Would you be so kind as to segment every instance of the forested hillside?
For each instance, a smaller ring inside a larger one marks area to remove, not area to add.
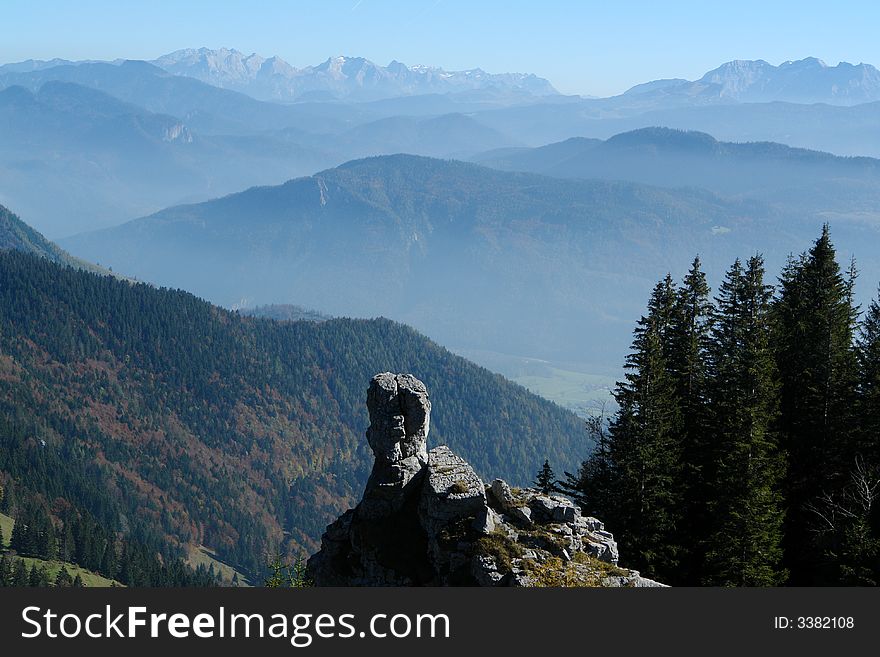
[[[332,319],[321,322],[275,322],[224,311],[186,293],[152,288],[59,266],[43,258],[13,251],[0,254],[0,481],[13,503],[8,515],[22,514],[33,503],[37,514],[60,531],[71,508],[107,532],[174,557],[190,546],[207,545],[223,560],[251,576],[260,575],[274,550],[294,554],[312,551],[325,525],[360,496],[371,462],[363,434],[368,422],[364,403],[366,387],[373,374],[384,370],[412,372],[428,385],[434,405],[430,444],[447,442],[482,472],[526,484],[545,456],[572,468],[590,449],[580,419],[440,347],[408,327],[385,320]]]

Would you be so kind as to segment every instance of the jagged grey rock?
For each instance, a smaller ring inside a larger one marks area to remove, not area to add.
[[[366,433],[367,440],[374,454],[375,460],[359,510],[359,515],[364,518],[378,518],[385,517],[399,510],[405,498],[405,489],[422,470],[428,461],[427,448],[427,438],[429,431],[431,406],[425,385],[412,375],[386,373],[377,374],[371,381],[367,395],[367,405],[371,423]]]
[[[447,446],[438,446],[429,452],[425,479],[421,493],[420,510],[422,514],[422,523],[429,535],[434,534],[456,519],[481,516],[487,508],[485,485],[469,464],[450,450]]]
[[[580,507],[561,495],[548,495],[532,488],[516,489],[497,478],[488,487],[470,465],[445,445],[426,451],[431,407],[425,385],[412,375],[385,373],[373,377],[366,397],[371,423],[366,435],[376,459],[361,502],[330,525],[323,536],[321,550],[308,561],[308,573],[318,586],[472,585],[487,586],[664,586],[618,566],[618,545],[599,519],[583,516]]]

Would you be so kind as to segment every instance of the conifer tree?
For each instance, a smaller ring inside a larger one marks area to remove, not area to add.
[[[711,325],[712,305],[709,296],[710,290],[698,256],[693,262],[690,269],[677,293],[670,339],[670,367],[676,379],[677,392],[682,416],[682,425],[688,446],[698,441],[697,435],[702,433],[705,410],[706,357]]]
[[[113,540],[108,540],[105,547],[101,561],[99,572],[110,578],[116,577],[117,569],[116,548]]]
[[[28,526],[25,521],[25,518],[20,514],[13,526],[10,539],[10,548],[19,554],[28,554],[30,549]]]
[[[611,445],[607,419],[604,413],[589,417],[586,422],[587,432],[595,448],[580,466],[576,474],[565,472],[562,480],[557,482],[559,489],[574,499],[586,514],[598,517],[609,518],[610,509],[615,509],[619,504],[611,454]]]
[[[2,495],[0,495],[0,513],[3,513],[7,515],[12,515],[12,510],[14,506],[14,496],[12,486],[8,486],[3,489]]]
[[[875,299],[870,305],[861,325],[856,345],[856,355],[858,367],[857,406],[858,423],[855,442],[855,455],[848,479],[840,489],[827,492],[810,506],[819,520],[819,533],[825,536],[829,545],[828,558],[838,569],[837,578],[839,583],[849,585],[877,585],[880,581],[880,432],[880,344],[880,303]]]
[[[676,291],[672,279],[668,276],[654,287],[646,316],[641,318],[636,328],[631,352],[627,358],[625,380],[618,385],[614,396],[620,408],[609,428],[607,455],[613,475],[612,484],[617,489],[616,504],[606,514],[608,525],[622,537],[622,546],[632,563],[648,576],[659,577],[671,582],[676,580],[681,537],[677,533],[681,512],[681,456],[680,452],[681,416],[676,397],[676,383],[668,368],[669,340],[674,314]]]
[[[33,563],[30,570],[28,578],[28,586],[33,587],[37,587],[41,586],[42,578],[40,573],[37,568],[36,563]]]
[[[71,576],[66,567],[67,566],[62,566],[58,572],[55,579],[54,586],[60,588],[67,588],[72,586],[73,580]]]
[[[681,583],[699,584],[701,579],[703,543],[706,533],[707,517],[706,500],[709,493],[705,472],[707,465],[707,400],[706,396],[707,356],[712,313],[712,304],[709,297],[710,291],[699,257],[696,257],[677,294],[674,319],[671,334],[670,371],[676,382],[676,395],[681,413],[682,495],[682,514],[688,519],[680,531],[683,548],[680,565]]]
[[[545,459],[544,464],[538,472],[534,484],[542,493],[548,494],[552,492],[556,489],[556,478],[548,460]]]
[[[858,364],[858,394],[859,440],[858,450],[869,464],[880,465],[880,294],[870,305],[861,324],[856,349]]]
[[[710,457],[705,474],[709,482],[707,502],[708,518],[704,583],[728,586],[774,586],[784,582],[785,574],[780,565],[782,554],[782,500],[780,488],[784,467],[775,430],[778,408],[775,364],[770,342],[770,313],[771,287],[764,284],[763,260],[757,256],[750,259],[744,270],[737,259],[719,289],[709,360],[712,405]]]
[[[73,561],[75,557],[75,544],[73,534],[71,528],[71,518],[69,517],[64,519],[63,525],[58,540],[58,558],[63,561]]]
[[[12,573],[12,569],[9,558],[4,554],[0,554],[0,587],[6,587],[11,586]]]
[[[45,510],[41,508],[35,516],[35,526],[34,536],[35,554],[40,557],[47,560],[52,560],[57,556],[56,533],[52,522]]]
[[[24,560],[19,558],[16,561],[12,578],[12,586],[17,587],[23,587],[28,586],[28,574]]]
[[[854,410],[856,369],[853,336],[857,310],[853,305],[854,267],[846,277],[839,268],[827,224],[811,249],[797,260],[791,260],[781,278],[781,293],[774,307],[776,355],[781,384],[781,436],[789,461],[785,492],[789,511],[786,521],[786,563],[791,571],[792,582],[798,584],[834,583],[837,579],[835,564],[829,554],[834,544],[817,544],[815,504],[825,495],[834,494],[846,485],[856,455]]]

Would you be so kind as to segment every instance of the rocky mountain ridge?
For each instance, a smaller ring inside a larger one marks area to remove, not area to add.
[[[659,80],[637,85],[623,95],[638,95],[653,94],[662,96],[679,95],[691,97],[697,96],[724,101],[759,103],[771,102],[810,103],[825,103],[835,105],[853,105],[880,100],[880,71],[872,65],[863,63],[856,65],[846,62],[831,66],[816,57],[808,57],[800,60],[784,62],[776,66],[763,60],[732,60],[706,73],[700,79],[693,81],[678,79]]]
[[[412,375],[386,372],[373,377],[366,395],[371,424],[365,435],[376,459],[361,502],[326,528],[321,549],[308,561],[307,572],[317,586],[565,586],[652,587],[664,586],[619,566],[617,544],[599,519],[583,516],[579,507],[568,498],[531,489],[515,489],[499,478],[486,486],[470,465],[443,444],[427,451],[431,405],[425,385]]]
[[[277,56],[265,58],[255,53],[247,55],[234,49],[203,49],[185,49],[166,54],[151,63],[173,74],[192,77],[213,85],[242,92],[262,100],[290,101],[295,99],[329,100],[333,99],[368,100],[420,94],[451,93],[490,89],[540,96],[558,94],[549,81],[532,74],[514,73],[490,74],[478,68],[460,71],[447,71],[439,67],[419,65],[409,66],[395,60],[384,67],[362,57],[333,56],[319,64],[296,68]]]

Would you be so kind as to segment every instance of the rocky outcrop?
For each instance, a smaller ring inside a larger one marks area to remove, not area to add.
[[[318,586],[474,585],[487,586],[663,586],[618,565],[617,544],[598,519],[583,516],[580,508],[569,499],[527,488],[513,488],[498,478],[487,487],[470,465],[444,445],[426,451],[431,407],[425,385],[410,374],[381,373],[372,380],[366,397],[371,423],[366,435],[376,459],[361,502],[326,528],[321,549],[308,561],[308,573]]]
[[[426,389],[423,383],[411,375],[398,375],[383,373],[374,377],[368,390],[367,403],[371,423],[366,433],[366,437],[375,457],[373,468],[361,503],[358,510],[361,518],[384,518],[398,511],[409,496],[408,491],[422,472],[429,459],[426,450],[431,408]]]

